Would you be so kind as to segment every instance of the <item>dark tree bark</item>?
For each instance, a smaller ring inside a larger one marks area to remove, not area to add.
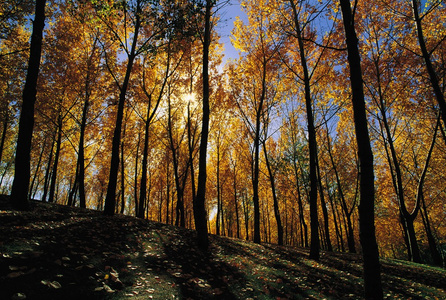
[[[118,178],[120,144],[121,142],[121,135],[126,95],[134,62],[136,55],[136,51],[140,26],[141,26],[141,1],[137,1],[137,6],[135,15],[135,25],[134,34],[130,51],[128,54],[126,70],[125,76],[122,84],[120,87],[120,93],[118,103],[118,107],[112,145],[112,154],[110,164],[109,181],[105,201],[104,214],[112,216],[115,212],[116,200],[116,190]]]
[[[416,205],[413,212],[415,218],[417,211],[421,208],[421,213],[428,240],[428,242],[434,264],[442,267],[443,261],[436,245],[430,226],[429,218],[427,213],[427,209],[425,204],[423,191],[424,183],[432,153],[435,145],[437,133],[441,123],[440,116],[439,114],[437,121],[434,131],[434,133],[428,154],[418,184],[416,198]],[[418,207],[418,210],[415,209]]]
[[[314,119],[312,106],[313,102],[311,97],[310,74],[309,74],[303,41],[297,9],[294,1],[290,0],[290,4],[293,11],[293,17],[295,29],[298,41],[301,65],[303,69],[303,75],[305,95],[305,100],[307,119],[308,133],[309,153],[310,193],[309,197],[310,207],[310,225],[311,231],[310,254],[310,259],[319,260],[320,256],[320,245],[318,227],[319,227],[317,197],[318,189],[317,166],[317,149],[316,132],[314,124]]]
[[[162,98],[167,81],[169,77],[171,51],[170,50],[170,40],[167,54],[166,73],[158,96],[156,102],[154,106],[152,106],[152,100],[153,90],[150,94],[147,89],[145,83],[145,73],[143,73],[143,91],[148,101],[146,120],[144,120],[144,143],[142,164],[141,171],[140,191],[139,202],[139,207],[137,210],[137,217],[144,218],[144,208],[146,204],[147,200],[147,176],[148,162],[149,140],[149,133],[150,125],[156,113]]]
[[[9,119],[9,113],[6,109],[5,114],[5,115],[3,119],[2,134],[2,136],[0,142],[0,165],[2,161],[2,156],[5,142],[6,138],[7,131]]]
[[[120,166],[121,168],[120,172],[121,178],[120,182],[121,186],[120,188],[121,192],[120,197],[121,195],[121,202],[120,213],[123,214],[125,209],[125,164],[124,153],[124,149],[125,143],[124,145],[124,140],[121,140],[121,144],[120,151],[121,152],[120,159]],[[125,136],[126,129],[126,125],[124,125],[123,134]]]
[[[350,0],[339,0],[342,12],[348,55],[348,60],[350,71],[350,77],[352,93],[352,99],[354,118],[356,137],[361,176],[360,181],[360,194],[359,217],[360,237],[363,253],[364,285],[365,299],[383,299],[378,246],[376,240],[374,220],[374,203],[375,199],[374,182],[373,158],[368,129],[363,84],[360,55],[358,47],[358,40],[355,30],[354,16],[350,4]]]
[[[187,124],[188,146],[189,162],[191,181],[192,199],[192,203],[194,203],[196,195],[195,173],[194,162],[194,152],[196,145],[196,128],[198,127],[195,127],[193,133],[192,130],[192,124],[190,107],[190,103],[188,103],[187,110],[187,120],[188,120]]]
[[[330,137],[328,131],[328,125],[327,126],[327,141],[328,145],[327,150],[329,155],[333,170],[335,174],[336,182],[338,188],[339,196],[341,203],[341,207],[343,211],[346,218],[347,228],[346,227],[347,233],[347,240],[348,248],[350,253],[356,253],[356,248],[353,229],[352,222],[352,216],[354,209],[355,205],[353,204],[350,209],[348,208],[340,178],[336,163],[335,163],[332,151],[332,146],[330,141]],[[324,124],[328,124],[327,122]],[[336,220],[336,218],[333,219]],[[343,249],[343,244],[342,247]]]
[[[47,200],[48,189],[50,180],[51,172],[51,168],[53,153],[55,141],[55,136],[53,136],[52,139],[51,144],[51,148],[49,153],[49,157],[47,163],[46,171],[45,172],[44,187],[42,199],[43,202],[46,202]]]
[[[317,175],[318,179],[319,191],[320,198],[322,211],[324,220],[324,226],[323,230],[326,247],[327,251],[328,251],[332,252],[333,250],[330,238],[329,220],[328,215],[328,211],[327,207],[323,190],[322,179],[320,175],[320,167],[318,158],[316,156]]]
[[[400,213],[400,219],[405,230],[405,239],[407,246],[409,260],[419,263],[422,263],[420,251],[416,237],[414,225],[414,221],[418,213],[420,206],[420,201],[416,201],[413,212],[409,212],[407,208],[406,200],[403,183],[401,166],[394,145],[391,129],[387,119],[384,98],[381,89],[380,73],[377,69],[378,90],[379,94],[378,106],[381,114],[381,126],[385,128],[382,134],[385,144],[387,158],[394,188],[398,200]],[[378,62],[375,64],[378,70]]]
[[[282,245],[284,244],[283,229],[279,208],[279,206],[276,191],[276,187],[274,174],[269,160],[265,141],[263,141],[263,147],[265,159],[266,164],[270,181],[271,188],[273,197],[273,201],[274,213],[277,225],[278,243],[278,245]]]
[[[237,181],[237,164],[235,160],[234,159],[233,166],[233,173],[234,171],[233,180],[233,190],[234,202],[234,206],[236,217],[236,236],[239,240],[240,238],[240,224],[239,215],[238,200]]]
[[[224,220],[223,219],[222,213],[222,201],[220,177],[220,131],[217,135],[216,145],[217,149],[217,159],[216,174],[216,178],[217,198],[217,205],[216,224],[216,235],[220,235],[220,219]]]
[[[202,120],[202,127],[200,145],[198,184],[197,189],[197,195],[193,204],[195,224],[195,227],[197,231],[198,245],[202,250],[207,250],[209,245],[207,222],[207,215],[205,206],[206,194],[206,182],[207,176],[206,172],[207,158],[207,149],[209,129],[209,118],[210,114],[209,101],[210,94],[209,87],[209,48],[211,40],[210,30],[211,32],[211,11],[214,1],[212,0],[206,0],[205,19],[205,27],[203,43],[203,98],[202,109],[203,113]]]
[[[138,192],[138,170],[139,164],[138,166],[139,158],[139,153],[141,138],[141,132],[142,131],[138,130],[138,136],[136,152],[135,157],[134,179],[134,198],[135,212],[135,216],[140,218],[139,213]],[[161,212],[160,215],[158,216],[161,216]],[[160,219],[159,222],[161,222]],[[161,199],[162,201],[162,196]]]
[[[42,161],[44,151],[46,147],[46,143],[47,139],[45,138],[43,142],[42,148],[40,152],[38,162],[36,166],[36,170],[35,170],[33,178],[30,186],[29,195],[29,199],[32,200],[33,194],[33,190],[35,182],[37,178],[40,173],[40,169]],[[1,159],[0,161],[1,163]]]
[[[428,72],[430,81],[436,98],[440,108],[441,118],[446,126],[446,103],[445,98],[440,86],[439,81],[431,60],[431,54],[427,49],[426,43],[424,37],[423,29],[421,23],[422,19],[419,14],[419,8],[421,5],[421,0],[412,0],[412,10],[414,15],[414,19],[417,33],[418,42],[421,50],[422,56],[425,62],[426,68]]]
[[[37,89],[37,81],[39,73],[43,32],[45,21],[45,0],[36,0],[35,9],[35,18],[33,22],[33,29],[31,39],[30,52],[28,64],[28,71],[26,76],[26,80],[23,92],[23,100],[19,123],[19,130],[16,148],[15,167],[15,173],[11,193],[11,197],[12,205],[18,210],[29,210],[28,194],[30,177],[30,159],[31,145],[34,122],[34,107],[36,99]]]
[[[188,170],[183,174],[182,179],[179,171],[179,145],[175,145],[173,134],[172,113],[170,94],[168,97],[168,129],[167,127],[169,142],[169,146],[171,151],[172,157],[174,176],[176,191],[177,199],[176,212],[176,216],[175,225],[178,226],[185,227],[184,204],[183,200],[184,198],[185,176],[187,176]]]
[[[57,123],[57,132],[56,149],[54,161],[52,170],[50,187],[48,199],[48,202],[52,203],[55,200],[56,186],[57,179],[58,165],[60,154],[61,145],[62,139],[62,126],[63,124],[62,117],[59,113],[59,115]]]

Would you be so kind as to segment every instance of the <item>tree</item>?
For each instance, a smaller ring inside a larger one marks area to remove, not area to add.
[[[36,0],[35,9],[35,18],[33,24],[33,30],[31,38],[31,42],[27,76],[23,93],[23,100],[20,118],[19,132],[17,142],[15,164],[15,173],[14,180],[11,192],[11,200],[15,208],[23,210],[29,209],[28,195],[30,176],[30,158],[31,144],[34,121],[34,108],[37,90],[36,89],[40,66],[41,51],[42,45],[43,31],[45,23],[45,10],[46,0]]]
[[[320,245],[319,236],[318,207],[317,203],[318,195],[318,183],[317,166],[318,162],[317,157],[317,148],[316,131],[314,121],[313,106],[313,102],[310,83],[313,72],[310,74],[307,61],[306,53],[306,49],[304,46],[304,37],[302,33],[299,17],[299,12],[302,8],[297,9],[296,4],[293,0],[289,1],[292,11],[292,15],[294,35],[297,40],[299,51],[299,57],[303,75],[302,79],[304,84],[304,92],[307,120],[308,136],[309,158],[309,168],[310,190],[309,200],[310,204],[310,221],[311,233],[310,254],[310,258],[317,260],[320,258],[319,249]],[[291,66],[292,73],[297,74],[292,68]],[[307,21],[304,26],[308,24]]]
[[[446,127],[446,101],[442,90],[439,83],[439,79],[436,72],[431,59],[433,50],[428,51],[423,31],[422,20],[426,15],[420,15],[419,10],[421,6],[421,0],[413,0],[411,1],[413,16],[413,20],[415,24],[417,35],[419,45],[429,78],[431,84],[437,101],[440,108],[441,115],[443,122]],[[442,5],[440,1],[432,1],[433,3],[432,7],[428,11],[428,13],[433,10]],[[445,37],[444,35],[440,42],[444,41]]]
[[[207,172],[206,174],[207,151],[209,128],[210,108],[209,104],[210,100],[209,79],[209,49],[211,41],[211,11],[214,5],[214,0],[206,0],[204,23],[205,26],[203,40],[203,62],[202,79],[203,87],[202,110],[202,125],[199,155],[199,170],[197,188],[197,194],[194,200],[193,206],[194,212],[195,225],[197,232],[197,241],[200,248],[206,250],[209,244],[207,224],[207,215],[205,206],[206,194],[206,184]]]
[[[361,176],[360,181],[360,202],[359,207],[360,237],[363,253],[364,283],[366,299],[383,299],[383,294],[381,282],[378,246],[376,241],[374,219],[374,184],[373,155],[369,137],[364,95],[360,55],[358,47],[358,40],[355,29],[355,16],[356,6],[352,9],[349,0],[339,0],[341,8],[348,54],[348,62],[350,70],[350,77],[356,137],[357,142]]]
[[[242,52],[246,52],[245,56],[241,58],[236,69],[231,67],[233,98],[252,140],[252,194],[254,214],[254,234],[253,239],[255,243],[261,243],[260,226],[260,203],[259,192],[261,139],[266,129],[263,123],[264,117],[272,107],[278,103],[281,77],[279,76],[278,51],[281,46],[281,40],[277,41],[278,36],[275,24],[268,19],[269,4],[265,2],[246,1],[245,5],[247,10],[249,24],[244,25],[239,19],[235,24],[233,44]]]
[[[144,65],[142,72],[142,90],[147,102],[147,109],[146,118],[143,119],[144,127],[143,154],[141,172],[139,206],[136,211],[137,217],[144,218],[144,208],[146,203],[147,189],[147,178],[149,143],[149,133],[150,125],[154,118],[162,98],[164,94],[164,90],[169,77],[171,76],[170,69],[172,50],[170,46],[171,41],[169,41],[166,53],[166,62],[164,78],[161,80],[149,76],[155,83],[151,90],[148,89],[146,81],[147,73]],[[157,99],[152,103],[154,97]],[[158,91],[158,96],[154,93]]]

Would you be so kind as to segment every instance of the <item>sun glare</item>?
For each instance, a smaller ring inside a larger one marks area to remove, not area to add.
[[[196,101],[195,97],[195,93],[189,93],[185,94],[185,99],[186,101],[191,103],[191,104],[195,102]]]

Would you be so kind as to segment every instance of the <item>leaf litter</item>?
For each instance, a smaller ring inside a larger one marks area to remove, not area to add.
[[[9,208],[0,200],[0,285],[3,299],[55,299],[60,298],[79,299],[83,297],[99,299],[337,299],[361,299],[363,290],[361,259],[360,255],[322,252],[321,259],[318,263],[308,259],[309,253],[306,249],[265,244],[259,245],[240,240],[214,236],[210,236],[211,246],[208,253],[201,252],[196,245],[194,231],[125,216],[105,217],[100,212],[51,204],[33,202],[34,210],[30,212],[18,212]],[[384,296],[389,299],[446,299],[444,280],[446,273],[443,269],[390,260],[383,260]]]

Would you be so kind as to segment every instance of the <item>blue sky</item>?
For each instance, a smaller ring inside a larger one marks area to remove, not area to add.
[[[235,59],[239,56],[237,52],[230,42],[230,38],[231,32],[233,28],[233,24],[237,16],[239,16],[243,19],[247,18],[245,13],[240,10],[240,0],[230,0],[229,3],[224,5],[218,12],[221,17],[220,21],[217,25],[217,30],[221,37],[220,42],[225,45],[225,50],[224,52],[225,56],[224,60],[231,59]]]

